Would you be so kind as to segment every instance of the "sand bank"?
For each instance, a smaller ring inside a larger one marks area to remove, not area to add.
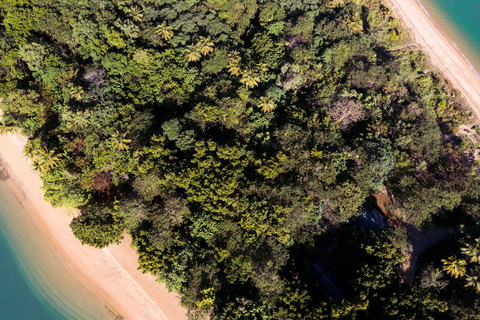
[[[404,27],[411,35],[416,43],[420,45],[424,51],[430,56],[431,61],[462,94],[471,108],[480,120],[480,80],[464,56],[434,23],[424,10],[418,0],[385,0],[388,6],[394,11],[394,15],[400,20]]]
[[[131,241],[128,237],[119,245],[113,245],[108,248],[98,249],[82,245],[73,235],[69,226],[72,217],[67,215],[64,209],[54,208],[43,199],[42,183],[38,175],[31,170],[29,163],[23,156],[22,150],[26,139],[17,135],[10,134],[0,136],[0,155],[11,177],[7,182],[18,198],[36,225],[54,246],[58,253],[64,260],[67,268],[73,268],[79,282],[87,288],[108,306],[114,313],[122,316],[126,319],[186,320],[186,310],[180,307],[178,294],[168,293],[165,286],[155,282],[154,276],[143,274],[137,270],[138,263],[135,251],[130,246]]]

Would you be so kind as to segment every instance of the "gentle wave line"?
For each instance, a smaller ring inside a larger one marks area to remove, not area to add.
[[[68,265],[72,268],[73,268],[73,266],[65,260],[61,254],[56,250],[55,250],[61,259]]]

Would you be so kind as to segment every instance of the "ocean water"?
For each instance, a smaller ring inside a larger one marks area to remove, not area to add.
[[[60,255],[27,214],[19,201],[4,181],[0,181],[0,320],[70,320],[83,319],[87,320],[102,319],[115,319],[116,316],[102,300],[87,289],[81,282],[83,281]]]
[[[421,3],[432,19],[435,23],[460,50],[480,77],[480,0],[416,0]]]

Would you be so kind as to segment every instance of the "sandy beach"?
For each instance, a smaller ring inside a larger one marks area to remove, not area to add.
[[[113,245],[107,248],[99,249],[82,245],[74,236],[69,226],[72,216],[68,216],[65,209],[54,208],[43,199],[42,183],[38,175],[32,171],[29,164],[23,156],[22,150],[26,139],[17,135],[10,134],[0,136],[0,155],[4,165],[10,174],[10,178],[7,182],[37,226],[53,245],[59,254],[71,268],[75,269],[77,280],[99,298],[116,314],[120,315],[125,319],[186,320],[186,310],[179,305],[180,297],[173,293],[168,293],[164,285],[156,283],[153,275],[143,274],[137,270],[138,263],[135,250],[130,247],[131,240],[127,237],[120,245]]]
[[[418,0],[385,0],[388,6],[394,11],[394,15],[400,20],[404,28],[409,32],[413,39],[430,57],[431,61],[463,95],[470,107],[476,115],[477,119],[480,119],[480,80],[462,54],[445,35],[434,23],[424,10]]]

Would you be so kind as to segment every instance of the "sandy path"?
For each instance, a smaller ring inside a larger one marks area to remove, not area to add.
[[[176,294],[168,293],[164,286],[155,282],[153,276],[143,274],[137,270],[137,259],[135,251],[130,246],[131,241],[128,237],[119,245],[114,245],[102,250],[82,245],[72,234],[69,224],[72,218],[67,215],[64,209],[54,208],[43,199],[42,184],[41,180],[31,169],[28,162],[24,159],[22,151],[26,139],[17,135],[8,134],[0,137],[0,155],[11,176],[7,182],[37,226],[52,243],[58,252],[76,271],[80,282],[118,313],[127,319],[178,320],[186,319],[186,311],[178,305],[180,299]]]
[[[431,228],[425,231],[419,230],[412,225],[410,223],[407,228],[409,234],[408,238],[409,244],[408,248],[404,252],[406,256],[405,260],[400,265],[401,282],[412,283],[414,280],[417,264],[417,259],[424,250],[433,245],[451,236],[452,230],[436,227]]]
[[[409,31],[416,43],[420,45],[425,52],[430,56],[432,62],[450,81],[463,95],[478,118],[480,118],[480,80],[470,66],[459,50],[450,42],[442,31],[438,29],[430,18],[422,8],[417,0],[384,0],[402,22],[405,29]]]
[[[405,30],[409,32],[413,39],[430,57],[431,61],[455,87],[456,89],[460,91],[477,118],[480,119],[480,80],[463,55],[434,23],[424,10],[418,0],[384,0],[390,8],[394,11],[394,15],[399,19]],[[409,283],[414,280],[416,265],[416,261],[421,252],[428,247],[449,236],[449,231],[445,229],[434,228],[424,233],[417,230],[410,230],[410,237],[409,235],[410,246],[406,253],[407,257],[402,263],[400,269],[403,277],[403,281]]]

